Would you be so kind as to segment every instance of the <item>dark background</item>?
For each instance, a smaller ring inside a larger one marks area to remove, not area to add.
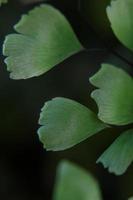
[[[36,133],[38,128],[38,121],[40,110],[44,103],[48,100],[54,97],[61,96],[74,99],[96,111],[97,107],[93,101],[89,96],[93,88],[89,83],[88,79],[92,75],[99,69],[102,62],[110,62],[123,68],[133,75],[132,66],[127,64],[133,63],[132,54],[117,41],[109,27],[109,23],[107,19],[105,9],[110,0],[83,0],[80,2],[76,0],[71,1],[67,0],[52,0],[48,2],[61,10],[69,20],[80,40],[88,50],[71,57],[40,77],[24,80],[16,81],[9,79],[9,74],[3,61],[3,57],[0,58],[0,143],[0,200],[51,200],[54,183],[57,164],[63,159],[68,159],[82,166],[94,174],[99,181],[103,194],[104,200],[125,200],[133,194],[133,183],[132,185],[133,173],[132,166],[130,166],[126,173],[122,176],[117,177],[107,172],[102,166],[95,163],[99,156],[123,130],[127,129],[127,127],[119,128],[113,128],[107,131],[103,131],[69,150],[58,152],[46,152],[39,141]],[[0,44],[2,45],[5,35],[13,32],[13,25],[17,23],[22,13],[24,13],[40,3],[33,3],[33,0],[29,1],[13,1],[9,0],[9,3],[4,5],[0,8]],[[34,0],[34,2],[40,1]]]

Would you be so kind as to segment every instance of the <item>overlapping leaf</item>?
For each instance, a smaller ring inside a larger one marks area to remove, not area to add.
[[[109,19],[111,23],[111,26],[115,34],[120,41],[127,47],[133,51],[133,0],[112,0],[111,3],[111,4],[107,9],[107,14]]]
[[[124,173],[130,164],[132,163],[133,159],[133,129],[131,129],[125,132],[117,138],[114,142],[101,156],[98,160],[97,162],[101,162],[104,166],[104,167],[109,169],[109,171],[115,173],[116,175],[120,175]]]
[[[133,92],[132,94],[133,88],[133,79],[125,72],[121,69],[108,64],[103,64],[101,69],[92,77],[90,78],[90,82],[99,89],[94,90],[91,95],[97,103],[99,111],[98,115],[101,120],[108,124],[121,125],[129,124],[133,122]]]
[[[3,47],[3,55],[8,56],[5,61],[7,65],[7,69],[11,72],[10,76],[14,79],[24,79],[40,75],[46,72],[69,56],[80,51],[83,48],[78,40],[66,18],[56,9],[49,5],[45,4],[35,8],[26,15],[23,15],[19,23],[14,27],[18,34],[11,34],[6,37]]]
[[[55,187],[55,191],[53,200],[102,200],[101,195],[98,183],[97,182],[92,176],[92,175],[87,172],[81,168],[67,161],[65,161],[60,164],[60,165],[57,172],[57,178]]]
[[[39,137],[44,146],[47,150],[54,150],[54,151],[67,149],[75,145],[96,133],[100,131],[106,127],[106,125],[102,123],[99,119],[97,119],[96,115],[86,107],[72,100],[64,98],[56,98],[52,100],[47,102],[42,109],[42,111],[40,117],[39,123],[42,127],[38,130]]]

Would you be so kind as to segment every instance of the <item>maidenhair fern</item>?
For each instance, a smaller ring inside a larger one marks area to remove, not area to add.
[[[133,197],[131,197],[127,200],[133,200]]]
[[[102,200],[101,191],[100,193],[100,188],[97,181],[96,180],[90,173],[76,165],[68,161],[62,161],[59,165],[57,171],[56,181],[55,186],[53,198],[53,200],[96,200]]]
[[[133,129],[131,129],[126,131],[117,138],[113,143],[100,157],[97,161],[103,163],[104,167],[108,167],[109,168],[109,172],[113,172],[118,175],[120,175],[124,173],[129,165],[132,163],[133,159]]]
[[[97,104],[99,109],[98,116],[101,120],[108,124],[117,125],[124,125],[128,124],[133,123],[133,93],[130,91],[133,91],[133,78],[126,73],[126,72],[121,69],[117,67],[117,68],[111,65],[107,64],[103,64],[101,69],[92,77],[90,79],[91,84],[98,88],[92,92],[91,97],[95,100]],[[125,98],[126,96],[126,100],[125,102]]]
[[[23,15],[21,19],[18,24],[13,27],[17,33],[12,34],[7,36],[4,43],[3,48],[3,54],[8,57],[5,61],[7,65],[7,69],[11,72],[11,78],[16,79],[24,79],[40,75],[46,72],[69,56],[82,50],[83,48],[72,29],[71,26],[65,17],[56,9],[49,5],[42,5],[39,7],[37,7],[30,11],[28,15]]]
[[[120,41],[127,47],[133,51],[133,16],[133,0],[112,0],[111,4],[107,9],[107,14],[109,19],[111,23],[111,26],[115,34]]]
[[[39,124],[43,126],[38,131],[40,139],[43,143],[46,149],[55,151],[59,150],[63,150],[68,148],[95,134],[96,133],[105,128],[112,128],[106,124],[119,125],[127,124],[133,122],[133,96],[131,92],[133,89],[133,81],[131,77],[125,72],[123,70],[108,64],[104,64],[100,70],[94,76],[90,78],[90,82],[95,86],[100,88],[93,91],[91,95],[96,101],[98,105],[99,110],[98,117],[87,108],[78,103],[68,99],[60,98],[56,98],[46,103],[42,109],[40,117]],[[119,175],[125,172],[130,163],[133,161],[133,130],[129,130],[124,134],[126,137],[122,135],[111,145],[99,159],[98,161],[102,162],[104,166],[109,168],[109,171]],[[127,101],[123,98],[127,95]]]
[[[44,146],[48,150],[63,150],[71,147],[102,130],[106,128],[111,128],[112,125],[121,126],[133,123],[133,78],[123,70],[113,65],[107,64],[103,64],[101,69],[92,77],[90,79],[90,83],[97,88],[92,92],[91,97],[96,101],[98,108],[98,114],[93,112],[88,108],[72,100],[59,97],[47,102],[42,109],[39,121],[40,127],[38,131],[39,137]],[[67,19],[55,8],[44,3],[43,5],[36,7],[26,15],[23,15],[20,21],[14,27],[16,33],[7,36],[4,42],[3,49],[3,54],[8,57],[4,60],[7,65],[7,69],[11,72],[10,77],[14,79],[24,79],[40,75],[46,72],[59,63],[70,56],[84,49],[81,43],[80,43]],[[111,24],[112,29],[117,38],[128,48],[133,52],[133,0],[112,0],[111,4],[107,9],[107,15]],[[109,171],[119,175],[124,173],[133,160],[133,128],[122,133],[107,150],[100,157],[97,162],[102,162],[104,166],[109,168]],[[62,170],[68,169],[68,166],[63,166]],[[73,167],[68,173],[73,174]],[[100,199],[100,197],[94,197],[91,199]],[[63,199],[63,197],[59,195],[58,199]],[[65,181],[61,177],[60,182]],[[83,180],[87,183],[90,180]],[[62,194],[64,189],[62,184]],[[85,193],[88,195],[86,189]],[[124,16],[123,20],[120,19]]]
[[[75,101],[69,99],[63,98],[55,98],[50,101],[46,103],[42,109],[42,111],[40,117],[39,124],[43,126],[38,130],[38,133],[41,141],[43,142],[44,146],[47,150],[54,150],[52,151],[63,150],[69,148],[91,136],[107,127],[105,124],[101,122],[91,110]]]
[[[83,169],[75,164],[72,163],[68,161],[62,161],[59,165],[57,169],[57,173],[54,191],[53,200],[97,200],[102,200],[102,193],[99,185],[97,181],[89,172],[84,169]],[[133,197],[131,197],[127,200],[133,200]]]
[[[3,3],[7,3],[8,0],[0,0],[0,7]]]

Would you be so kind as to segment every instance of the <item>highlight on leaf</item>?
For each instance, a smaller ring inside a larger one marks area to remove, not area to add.
[[[57,170],[57,175],[54,193],[53,200],[100,200],[102,199],[99,186],[97,182],[92,175],[83,169],[70,162],[66,161],[62,161],[59,166]]]
[[[45,149],[55,151],[68,149],[69,148],[77,144],[107,127],[107,125],[106,125],[100,121],[94,113],[86,107],[75,101],[65,98],[55,98],[45,103],[45,104],[41,111],[39,122],[41,126],[38,131],[38,133],[40,140],[43,144]]]
[[[133,200],[133,197],[131,197],[127,200]]]
[[[3,3],[7,3],[9,1],[7,0],[0,0],[0,7]]]
[[[107,7],[107,14],[109,19],[111,23],[111,26],[115,34],[120,41],[127,47],[133,51],[133,0],[112,0],[111,3],[111,5]]]
[[[100,157],[97,162],[97,163],[101,162],[104,166],[106,168],[108,168],[109,172],[114,173],[117,175],[122,175],[127,169],[132,162],[133,160],[133,129],[131,129],[126,131],[116,139],[113,143]]]
[[[108,64],[103,64],[101,68],[95,75],[90,78],[90,81],[95,87],[99,88],[92,92],[91,96],[96,102],[98,106],[99,111],[98,113],[98,117],[104,122],[108,124],[120,125],[124,125],[129,124],[133,122],[133,93],[130,91],[133,91],[133,81],[132,77],[128,75],[125,71],[112,65]]]
[[[31,10],[27,15],[23,15],[21,19],[18,23],[14,28],[17,33],[11,34],[7,36],[4,42],[3,47],[3,55],[6,56],[5,62],[7,65],[7,69],[11,72],[10,77],[14,79],[24,79],[40,75],[46,72],[70,56],[82,50],[83,48],[73,31],[71,26],[65,17],[55,8],[49,5],[45,4]]]

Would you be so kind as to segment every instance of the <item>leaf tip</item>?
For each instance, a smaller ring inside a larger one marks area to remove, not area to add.
[[[106,163],[102,157],[101,155],[101,157],[97,159],[96,164],[102,164],[104,168],[108,170],[108,172],[117,176],[119,176],[123,174],[124,172],[119,171],[115,169],[107,163]]]

